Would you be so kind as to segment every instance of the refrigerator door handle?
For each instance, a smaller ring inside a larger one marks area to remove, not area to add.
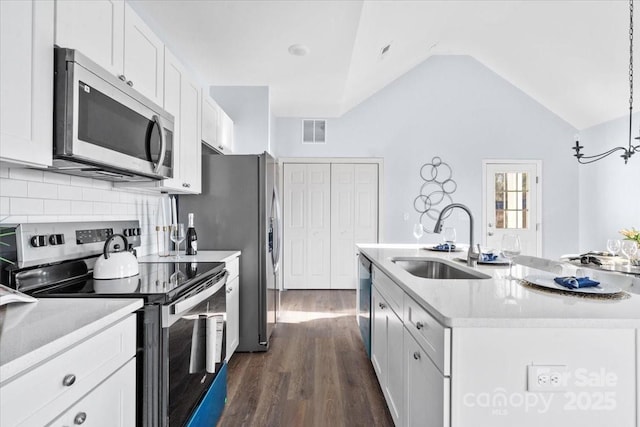
[[[272,258],[274,270],[274,274],[278,272],[280,264],[281,250],[281,219],[280,202],[277,187],[274,187],[273,198],[272,205],[275,211],[275,217],[273,235],[274,245],[272,253]]]

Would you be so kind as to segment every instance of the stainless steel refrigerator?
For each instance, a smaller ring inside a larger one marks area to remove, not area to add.
[[[278,167],[275,159],[266,152],[260,155],[230,155],[204,154],[202,158],[202,193],[198,195],[182,195],[178,197],[179,222],[186,223],[188,213],[194,213],[198,242],[198,250],[241,250],[240,265],[240,314],[239,325],[240,333],[238,351],[249,352],[268,350],[271,333],[276,324],[279,300],[279,291],[276,279],[280,260],[281,246],[281,219],[278,192]]]

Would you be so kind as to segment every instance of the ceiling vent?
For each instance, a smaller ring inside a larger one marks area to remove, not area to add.
[[[326,143],[326,120],[314,119],[302,119],[302,143],[309,144],[322,144]]]

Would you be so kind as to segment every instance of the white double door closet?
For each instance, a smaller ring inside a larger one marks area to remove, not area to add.
[[[380,163],[285,163],[283,167],[284,246],[283,285],[285,289],[356,289],[356,243],[378,243],[379,223],[379,189]]]

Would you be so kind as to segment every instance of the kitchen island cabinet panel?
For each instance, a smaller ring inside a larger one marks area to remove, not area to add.
[[[404,386],[405,398],[405,406],[404,411],[405,421],[404,425],[411,427],[449,427],[450,407],[449,397],[450,379],[442,375],[412,335],[405,328],[404,333],[404,364],[405,368],[404,377],[406,381]]]
[[[486,328],[453,328],[452,374],[451,379],[452,427],[476,425],[533,427],[543,425],[552,426],[636,426],[636,346],[634,329]],[[530,374],[533,369],[537,374]]]
[[[54,4],[48,1],[0,1],[0,53],[3,59],[0,64],[0,161],[44,167],[52,165],[53,105],[53,72]]]
[[[395,424],[402,425],[404,383],[403,376],[403,326],[400,317],[394,312],[386,299],[374,284],[372,288],[372,344],[371,359],[386,401]]]

